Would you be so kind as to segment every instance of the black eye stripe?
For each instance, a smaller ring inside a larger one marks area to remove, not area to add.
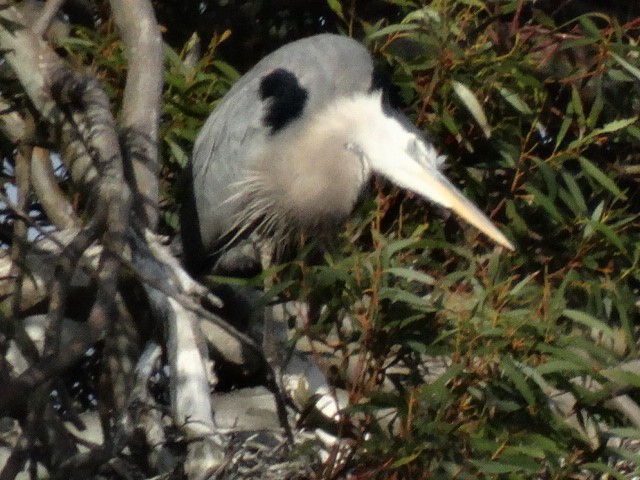
[[[276,133],[294,120],[302,115],[305,106],[308,98],[308,91],[301,86],[295,74],[288,70],[279,68],[274,70],[266,75],[261,79],[259,92],[261,100],[268,101],[267,111],[263,119],[264,125],[269,128],[271,134]]]

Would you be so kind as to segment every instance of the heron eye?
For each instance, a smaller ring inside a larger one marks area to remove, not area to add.
[[[426,155],[426,151],[421,141],[420,143],[416,138],[412,138],[408,143],[407,148],[407,153],[412,157],[418,160],[420,160]]]
[[[416,161],[424,167],[428,168],[432,168],[434,167],[439,168],[445,160],[445,156],[439,156],[432,144],[423,142],[420,138],[414,137],[408,142],[407,149],[407,153]]]
[[[344,144],[344,148],[348,151],[352,153],[362,162],[366,161],[366,156],[364,152],[360,146],[354,143],[350,142]]]

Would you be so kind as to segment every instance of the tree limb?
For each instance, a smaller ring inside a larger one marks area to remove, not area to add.
[[[128,70],[120,121],[122,132],[121,136],[125,159],[131,162],[131,183],[135,197],[135,212],[148,228],[155,229],[158,219],[158,176],[159,172],[158,151],[158,136],[162,87],[164,79],[163,72],[163,45],[158,24],[150,2],[146,0],[110,0],[116,24],[121,33],[126,49],[128,60]]]

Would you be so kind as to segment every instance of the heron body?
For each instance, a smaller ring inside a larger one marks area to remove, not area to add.
[[[438,171],[442,159],[435,150],[405,118],[385,106],[380,91],[376,90],[371,56],[363,46],[350,38],[328,34],[322,34],[288,44],[264,58],[235,84],[207,120],[197,139],[189,168],[190,192],[181,213],[183,243],[187,265],[200,266],[205,258],[217,255],[251,232],[280,244],[287,243],[298,234],[316,232],[340,223],[350,214],[363,187],[372,174],[378,174],[397,184],[454,211],[502,245],[513,248],[501,232]]]

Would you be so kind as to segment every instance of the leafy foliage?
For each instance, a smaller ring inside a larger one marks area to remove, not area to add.
[[[363,434],[351,460],[363,478],[529,478],[571,478],[587,473],[610,472],[609,458],[620,454],[606,440],[613,435],[601,427],[619,428],[631,421],[607,401],[624,391],[637,400],[638,373],[622,373],[621,363],[637,358],[638,218],[637,179],[633,160],[640,150],[637,21],[622,25],[604,13],[583,14],[560,25],[541,11],[518,2],[461,2],[399,3],[405,16],[398,24],[361,22],[369,45],[392,66],[392,79],[415,121],[429,130],[449,159],[447,174],[513,238],[517,253],[490,252],[487,241],[434,208],[380,184],[375,201],[367,200],[344,232],[341,252],[327,254],[323,266],[294,265],[288,272],[302,281],[290,297],[325,301],[319,324],[306,333],[324,339],[347,319],[350,326],[335,347],[358,357],[359,377],[343,370],[353,407],[351,421],[361,418]],[[395,361],[411,365],[446,356],[446,371],[430,384],[404,380],[400,389],[385,388]],[[574,425],[553,407],[553,391],[573,393],[580,416]],[[398,413],[392,428],[375,416],[375,410],[386,406]],[[341,18],[347,10],[347,3],[329,2]],[[592,391],[577,380],[589,377],[600,386]],[[485,114],[491,133],[481,123]],[[460,85],[472,98],[460,94]]]
[[[350,404],[343,421],[357,433],[346,465],[361,478],[569,478],[606,473],[622,478],[608,463],[613,456],[639,465],[636,457],[606,441],[614,436],[638,439],[638,418],[631,419],[610,401],[623,393],[639,401],[640,375],[624,366],[638,357],[638,290],[640,283],[640,233],[637,159],[640,153],[640,63],[638,51],[639,20],[623,21],[602,11],[558,17],[525,2],[387,0],[378,3],[393,11],[392,22],[376,16],[361,2],[328,0],[324,6],[336,15],[327,23],[342,32],[359,34],[387,70],[406,111],[448,157],[447,174],[518,245],[515,253],[493,251],[489,242],[445,212],[381,183],[376,183],[340,236],[339,248],[326,253],[321,264],[308,264],[302,256],[275,272],[284,296],[323,305],[315,322],[300,333],[329,343],[345,360],[338,377],[349,393]],[[234,26],[217,31],[196,64],[186,64],[192,44],[179,53],[167,46],[162,128],[163,233],[174,235],[178,227],[176,209],[181,192],[180,175],[202,122],[239,75],[231,58],[220,55],[220,46],[233,42]],[[72,61],[95,72],[117,105],[122,91],[125,57],[109,22],[99,31],[79,30],[61,46]],[[333,456],[322,473],[327,478],[338,476],[343,465]],[[561,411],[560,395],[566,392],[575,398],[568,411]],[[441,371],[428,371],[439,358]],[[391,418],[378,415],[385,408]]]

